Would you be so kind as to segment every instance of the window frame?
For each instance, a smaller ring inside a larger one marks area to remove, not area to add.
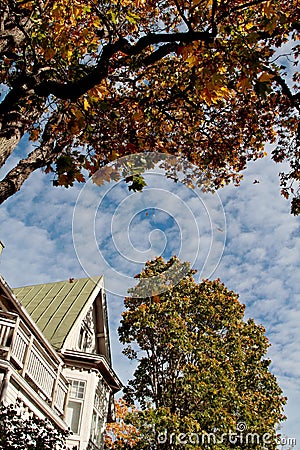
[[[74,431],[71,426],[71,425],[72,424],[67,422],[73,433],[76,436],[80,435],[82,421],[84,400],[85,400],[86,387],[87,383],[86,380],[84,380],[76,378],[68,378],[69,384],[70,384],[69,389],[69,395],[67,409],[66,420],[68,416],[69,406],[69,404],[74,403],[79,405],[79,415],[78,422],[77,431]],[[76,390],[72,392],[73,387],[73,383],[77,383],[77,385],[75,389]],[[80,393],[82,396],[77,395]],[[83,391],[81,392],[82,387]]]

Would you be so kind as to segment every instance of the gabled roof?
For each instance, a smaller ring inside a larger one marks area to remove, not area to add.
[[[98,284],[103,277],[91,277],[78,279],[31,286],[28,286],[12,289],[17,298],[26,309],[34,321],[54,348],[59,349],[63,346],[64,341],[95,289],[99,290]]]

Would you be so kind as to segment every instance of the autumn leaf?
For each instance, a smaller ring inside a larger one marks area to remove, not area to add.
[[[75,175],[75,177],[77,181],[82,183],[85,182],[85,177],[82,175],[84,174],[78,173]]]
[[[251,88],[251,82],[248,77],[243,77],[245,78],[240,79],[237,84],[237,89],[241,89],[242,92],[244,92],[248,89]]]
[[[105,181],[108,182],[111,180],[111,176],[114,171],[113,167],[109,166],[107,166],[100,170],[99,170],[93,175],[92,180],[93,182],[99,186],[103,185]]]
[[[87,99],[85,97],[83,104],[84,110],[87,111],[90,107],[90,105]]]
[[[264,72],[259,76],[258,81],[262,83],[268,82],[267,83],[273,80],[274,79],[274,75],[267,72]]]
[[[38,140],[40,135],[40,129],[36,128],[32,130],[30,134],[30,140],[34,142]]]

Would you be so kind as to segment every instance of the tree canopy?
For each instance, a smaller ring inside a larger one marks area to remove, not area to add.
[[[139,276],[139,282],[130,292],[130,297],[125,298],[125,307],[119,332],[121,342],[127,346],[123,352],[138,364],[132,379],[126,389],[126,399],[129,403],[138,402],[142,410],[131,415],[132,422],[140,432],[142,439],[128,448],[186,448],[206,448],[227,449],[234,443],[234,448],[259,448],[277,449],[276,425],[283,419],[282,409],[285,401],[276,378],[270,371],[270,360],[265,357],[269,344],[263,326],[255,324],[253,319],[244,320],[245,306],[240,303],[237,294],[227,289],[219,280],[196,283],[188,263],[182,263],[174,257],[166,263],[161,257],[148,262]],[[179,283],[168,276],[170,267],[175,264],[182,266],[184,275]],[[155,279],[152,295],[145,295],[145,281]],[[261,436],[254,442],[245,442],[246,434]],[[144,436],[152,436],[152,445],[146,446]],[[235,442],[228,440],[235,432]],[[268,442],[261,442],[268,433]],[[184,434],[186,441],[180,440]],[[214,440],[205,440],[209,436]]]
[[[300,175],[299,158],[299,75],[296,69],[299,53],[299,0],[159,0],[2,0],[0,8],[0,81],[2,88],[2,101],[0,105],[0,160],[2,165],[13,152],[23,135],[27,135],[32,143],[25,158],[20,160],[0,182],[0,202],[14,194],[34,170],[41,168],[54,173],[54,185],[70,186],[76,181],[83,183],[87,172],[90,176],[100,168],[122,156],[144,152],[162,152],[179,156],[194,165],[194,173],[188,173],[187,180],[208,188],[217,188],[229,182],[239,183],[242,171],[249,160],[264,157],[264,143],[276,143],[271,157],[276,161],[289,161],[290,170],[281,174],[282,194],[287,197],[292,194],[292,212],[296,214],[300,209],[298,183]]]

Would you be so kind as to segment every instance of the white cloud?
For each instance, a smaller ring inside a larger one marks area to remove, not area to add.
[[[122,295],[126,293],[127,288],[135,283],[132,277],[143,265],[134,263],[134,256],[139,256],[152,246],[155,251],[162,251],[166,242],[166,250],[170,255],[181,250],[182,259],[195,261],[194,267],[199,269],[201,276],[208,276],[217,267],[213,277],[219,276],[226,285],[240,294],[240,300],[247,305],[246,314],[265,326],[272,345],[269,352],[274,372],[278,377],[286,395],[290,398],[287,408],[288,420],[283,429],[285,433],[300,440],[297,421],[299,415],[297,408],[300,398],[300,390],[296,381],[300,373],[299,288],[300,243],[299,232],[299,219],[289,215],[289,203],[279,196],[278,176],[279,168],[267,159],[250,164],[245,176],[245,180],[239,188],[228,186],[219,192],[225,209],[227,227],[217,196],[198,194],[179,184],[175,184],[161,175],[149,176],[147,180],[148,186],[144,192],[128,195],[128,190],[124,183],[112,188],[107,184],[102,189],[107,192],[101,204],[101,189],[93,185],[85,198],[76,205],[76,246],[83,268],[77,260],[72,241],[72,219],[74,207],[81,185],[68,190],[51,187],[51,177],[36,172],[18,194],[4,203],[0,211],[1,232],[0,239],[7,245],[0,258],[2,275],[12,286],[39,283],[82,276],[99,274],[104,273],[106,277],[106,285],[120,296],[108,296],[114,366],[124,383],[131,374],[134,366],[120,355],[122,347],[118,342],[116,331],[123,306]],[[226,236],[226,245],[220,264],[218,263]],[[207,259],[203,274],[200,270]],[[96,241],[101,242],[100,253]],[[114,243],[111,234],[111,225],[113,229]],[[120,256],[120,249],[125,256]],[[253,184],[256,179],[261,182]]]
[[[299,255],[300,245],[297,233],[299,229],[299,219],[289,215],[289,203],[279,196],[278,166],[268,160],[262,160],[249,165],[244,182],[240,188],[229,187],[220,192],[225,207],[228,239],[224,254],[217,272],[226,285],[239,293],[241,301],[247,305],[246,314],[265,326],[272,345],[269,354],[273,362],[272,368],[280,381],[284,378],[284,392],[290,399],[286,408],[288,419],[282,429],[288,436],[300,438],[297,423],[299,414],[295,407],[300,400],[299,388],[295,382],[300,372],[299,289]],[[253,179],[260,179],[260,184],[253,184]]]

